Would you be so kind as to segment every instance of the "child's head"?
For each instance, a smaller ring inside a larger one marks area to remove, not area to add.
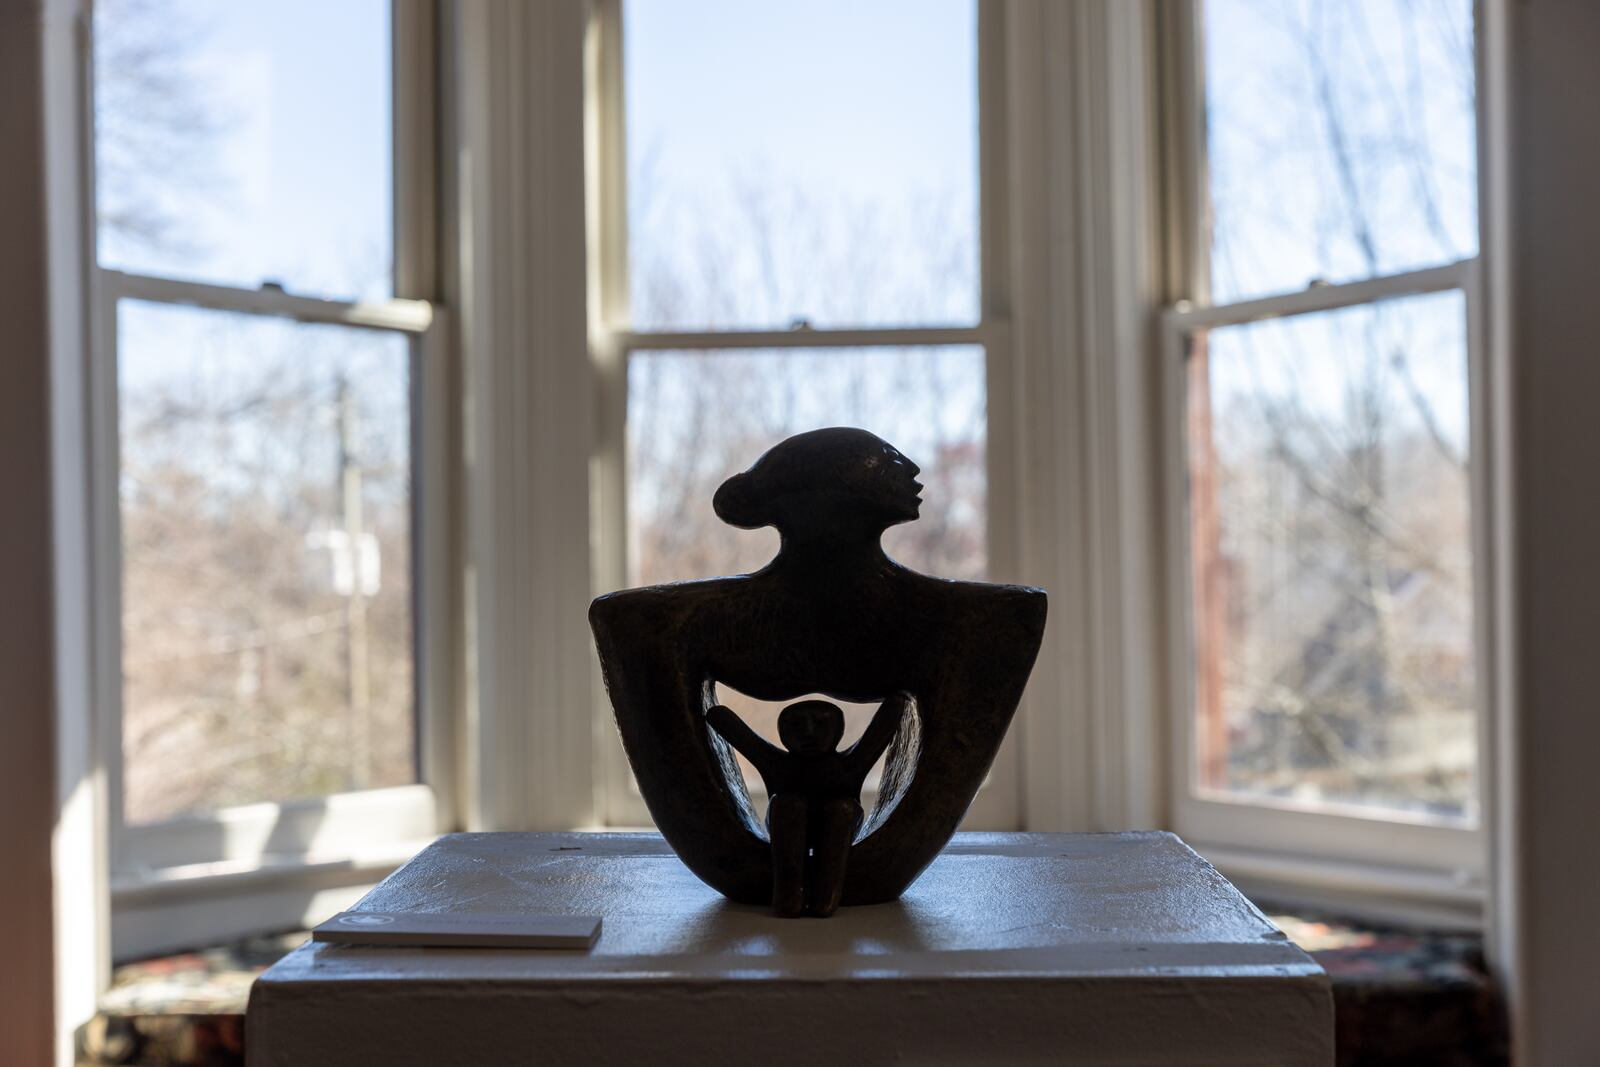
[[[844,714],[836,704],[822,700],[804,700],[784,708],[778,719],[778,730],[780,738],[787,749],[797,753],[831,752],[836,750],[844,731]]]

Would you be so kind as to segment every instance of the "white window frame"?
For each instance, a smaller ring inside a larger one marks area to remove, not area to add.
[[[992,580],[1017,579],[1018,546],[1014,438],[1007,433],[1013,402],[1007,220],[1005,213],[1005,6],[976,0],[980,249],[980,320],[971,326],[916,326],[893,328],[637,331],[630,328],[628,277],[623,17],[622,0],[594,0],[588,42],[589,105],[586,117],[590,243],[590,346],[598,397],[593,472],[593,583],[596,594],[627,586],[627,474],[626,470],[627,366],[633,352],[648,350],[808,349],[813,350],[975,345],[984,349],[986,370],[987,568]],[[596,760],[600,819],[609,826],[643,826],[651,823],[612,725],[612,712],[595,673]],[[1021,818],[1021,759],[1014,729],[1006,740],[963,825],[967,829],[1017,829]]]
[[[345,904],[456,821],[453,545],[451,372],[445,311],[429,300],[435,287],[434,8],[430,0],[396,0],[392,7],[393,65],[394,299],[365,303],[305,297],[271,286],[248,289],[91,267],[90,355],[92,560],[95,639],[93,687],[105,772],[114,957],[121,958],[312,921]],[[399,334],[407,338],[411,379],[413,587],[418,783],[341,793],[292,802],[252,804],[132,826],[122,818],[122,641],[117,363],[117,308],[125,299]],[[91,195],[87,230],[92,247],[95,230]]]
[[[1286,899],[1328,900],[1381,914],[1470,922],[1480,917],[1484,901],[1493,726],[1493,586],[1489,565],[1493,513],[1490,408],[1486,395],[1477,258],[1221,305],[1209,304],[1209,255],[1201,228],[1207,200],[1203,111],[1205,85],[1197,2],[1166,6],[1165,117],[1169,292],[1176,298],[1160,316],[1164,515],[1169,672],[1173,716],[1169,732],[1170,819],[1175,830],[1245,886]],[[1469,464],[1472,521],[1474,641],[1478,700],[1478,820],[1475,824],[1337,805],[1313,806],[1200,789],[1195,742],[1193,632],[1185,423],[1187,338],[1192,331],[1360,306],[1412,295],[1452,291],[1464,295],[1471,444]]]
[[[1389,820],[1336,820],[1231,803],[1208,811],[1188,803],[1186,724],[1188,585],[1171,544],[1184,522],[1172,336],[1212,311],[1161,311],[1195,292],[1199,186],[1198,64],[1190,3],[1158,0],[978,0],[982,319],[977,326],[898,329],[641,333],[627,329],[621,0],[575,5],[395,0],[397,301],[373,307],[97,272],[93,320],[95,680],[103,749],[121,734],[106,714],[119,672],[116,565],[114,356],[104,346],[111,293],[411,332],[428,352],[417,361],[425,441],[414,456],[422,560],[418,612],[425,785],[331,797],[311,804],[244,808],[130,836],[115,831],[117,951],[190,943],[339,906],[440,829],[546,829],[647,824],[604,695],[582,609],[590,596],[625,584],[625,361],[632,350],[983,344],[987,363],[990,575],[1049,588],[1052,615],[1027,693],[970,825],[1064,831],[1175,827],[1242,882],[1478,907],[1482,833],[1465,845],[1416,827],[1431,844],[1414,850]],[[1475,534],[1488,523],[1483,370],[1472,339]],[[1352,298],[1362,290],[1329,287],[1273,300]],[[425,299],[442,294],[458,312],[448,319]]]

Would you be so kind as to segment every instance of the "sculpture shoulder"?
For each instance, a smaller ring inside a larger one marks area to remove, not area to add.
[[[938,645],[946,654],[983,649],[986,656],[1009,654],[1007,650],[1024,651],[1031,657],[1041,644],[1046,625],[1048,598],[1044,589],[1027,586],[927,578],[923,580],[918,613],[929,623]]]
[[[592,602],[588,613],[591,627],[598,631],[627,623],[654,627],[738,596],[749,588],[749,576],[738,576],[680,582],[623,590],[599,596]]]
[[[969,616],[975,613],[982,619],[999,615],[1042,625],[1048,610],[1048,596],[1045,589],[1029,586],[936,578],[918,574],[917,578],[924,583],[929,594],[947,601],[957,610]]]
[[[999,591],[995,598],[1003,603],[1015,606],[1030,618],[1035,618],[1042,624],[1048,613],[1048,593],[1042,588],[1038,587],[1008,584],[993,586]]]

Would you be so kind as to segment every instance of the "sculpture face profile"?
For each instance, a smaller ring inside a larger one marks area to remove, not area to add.
[[[879,541],[885,529],[919,515],[919,469],[890,445],[862,429],[834,428],[802,433],[779,444],[720,487],[712,501],[719,518],[742,529],[776,526],[782,541],[776,558],[755,573],[622,591],[595,599],[589,615],[620,734],[642,794],[663,837],[697,876],[736,902],[773,904],[779,914],[828,914],[838,905],[879,903],[897,898],[946,844],[975,796],[1004,738],[1042,640],[1047,601],[1042,589],[934,578],[909,570],[886,556]],[[765,701],[790,701],[817,692],[844,701],[882,705],[861,741],[845,752],[836,751],[843,725],[833,704],[812,700],[786,708],[779,724],[783,750],[761,739],[715,698],[718,683]],[[773,796],[766,827],[756,818],[733,749],[750,756]],[[860,811],[860,782],[885,746],[889,755],[871,814]]]

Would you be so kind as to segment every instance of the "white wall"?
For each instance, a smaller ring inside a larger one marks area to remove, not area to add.
[[[0,865],[0,946],[0,1063],[47,1064],[53,1046],[51,837],[54,824],[51,527],[48,395],[49,361],[44,210],[43,123],[39,2],[0,3],[0,143],[6,146],[7,163],[0,167],[0,321],[5,327],[0,348],[0,562],[0,794]]]
[[[1500,0],[1489,5],[1487,99],[1491,153],[1487,178],[1486,259],[1490,273],[1490,336],[1500,375],[1506,432],[1493,446],[1503,449],[1514,501],[1512,538],[1501,577],[1508,597],[1509,674],[1497,680],[1508,713],[1498,736],[1497,947],[1511,990],[1518,1063],[1545,1065],[1593,1063],[1600,1054],[1600,1015],[1595,1003],[1600,936],[1594,908],[1600,899],[1600,577],[1600,337],[1596,317],[1600,262],[1600,66],[1600,5],[1590,0]]]
[[[87,452],[84,179],[79,125],[81,0],[20,0],[0,5],[0,209],[0,503],[0,946],[0,1064],[72,1064],[71,1031],[90,1016],[108,971],[103,782],[90,716]]]

